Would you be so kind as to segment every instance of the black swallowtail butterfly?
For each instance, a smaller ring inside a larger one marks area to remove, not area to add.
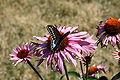
[[[53,52],[58,51],[62,40],[70,34],[70,31],[68,31],[68,32],[64,34],[60,34],[60,33],[57,29],[57,28],[52,25],[47,25],[47,29],[49,33],[52,38],[51,47],[51,51]]]

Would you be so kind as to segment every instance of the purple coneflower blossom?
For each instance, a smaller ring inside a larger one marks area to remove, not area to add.
[[[112,54],[115,56],[115,59],[119,59],[120,61],[120,51],[117,51]]]
[[[23,61],[26,62],[26,60],[30,60],[31,58],[31,54],[34,53],[30,50],[31,48],[30,44],[29,46],[28,43],[25,44],[21,46],[23,47],[19,47],[19,46],[16,48],[12,50],[16,53],[14,53],[8,54],[12,57],[11,58],[10,60],[14,60],[14,64],[16,65],[21,62]]]
[[[120,19],[111,18],[104,23],[98,25],[97,27],[98,31],[96,36],[99,36],[101,33],[101,36],[98,41],[98,45],[100,42],[102,46],[107,46],[109,42],[114,46],[120,42],[120,37],[119,39],[120,35]]]
[[[53,54],[51,51],[51,45],[52,39],[50,35],[46,35],[46,37],[42,37],[32,36],[34,37],[38,40],[44,42],[42,43],[34,43],[32,44],[35,49],[36,53],[35,51],[35,55],[39,57],[39,56],[43,56],[40,59],[39,64],[38,62],[38,67],[43,61],[43,60],[47,58],[47,66],[50,65],[51,67],[52,70],[53,68],[53,64],[55,64],[56,70],[57,71],[61,73],[62,73],[64,69],[63,66],[63,62],[64,58],[67,62],[69,62],[69,58],[76,67],[77,62],[76,64],[75,55],[77,55],[80,59],[82,56],[83,55],[79,52],[84,52],[88,54],[90,54],[90,53],[95,51],[96,46],[92,44],[95,43],[95,40],[92,39],[92,36],[88,35],[87,32],[79,32],[77,33],[76,33],[70,34],[61,41],[60,46],[58,51],[57,51]],[[59,29],[56,25],[56,27],[60,33],[60,34],[64,34],[69,31],[71,32],[69,33],[72,33],[74,30],[75,32],[78,27],[73,27],[75,28],[69,27],[63,26],[65,27],[60,26]],[[54,59],[54,63],[53,61]]]

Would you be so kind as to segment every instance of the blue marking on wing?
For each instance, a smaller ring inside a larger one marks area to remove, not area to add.
[[[54,49],[56,45],[56,40],[52,40],[52,44],[50,45],[52,45],[52,49]]]

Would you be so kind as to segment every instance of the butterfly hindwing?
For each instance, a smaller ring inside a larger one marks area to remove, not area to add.
[[[68,36],[70,33],[70,31],[68,32],[63,35],[61,35],[61,36],[55,47],[54,46],[53,50],[57,50],[60,46],[62,40],[64,40],[64,38]]]

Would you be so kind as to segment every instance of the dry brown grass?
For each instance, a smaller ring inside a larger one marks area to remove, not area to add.
[[[96,30],[95,28],[99,21],[104,20],[105,20],[112,17],[116,18],[120,18],[120,12],[119,8],[120,2],[119,0],[0,0],[0,51],[1,51],[0,58],[0,80],[38,80],[37,76],[30,68],[27,64],[21,63],[15,67],[12,65],[12,61],[9,60],[9,53],[12,53],[12,49],[16,47],[16,46],[25,42],[33,40],[32,37],[34,35],[39,36],[43,36],[46,32],[47,34],[45,27],[47,24],[54,24],[59,25],[74,26],[79,25],[79,31],[88,31],[91,35],[95,34]],[[97,51],[94,56],[92,64],[105,65],[110,67],[107,70],[107,74],[103,74],[103,75],[107,75],[110,79],[116,72],[120,71],[120,66],[117,64],[117,60],[114,60],[112,53],[111,47],[107,47],[109,48],[98,48]],[[45,62],[39,67],[39,71],[43,77],[47,80],[57,80],[59,79],[61,75],[60,74],[55,72],[51,72],[49,68],[45,70]],[[78,71],[79,65],[76,69],[72,67],[73,65],[68,64],[68,70],[76,70]],[[38,63],[34,61],[38,58],[35,58],[33,62],[34,64]]]

